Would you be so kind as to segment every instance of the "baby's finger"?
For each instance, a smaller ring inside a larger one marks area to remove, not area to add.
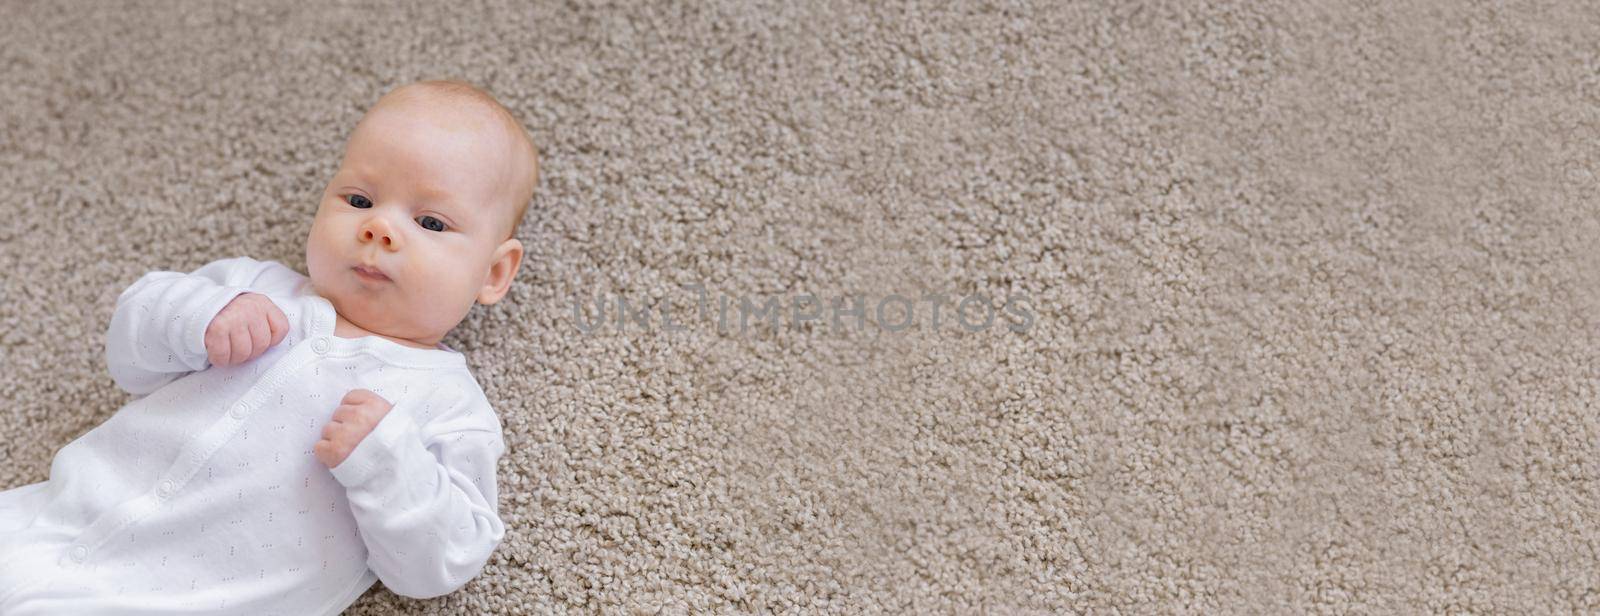
[[[213,366],[224,366],[230,353],[230,343],[227,335],[221,334],[214,334],[207,342],[208,359]]]
[[[315,457],[326,466],[333,467],[336,458],[332,441],[322,440],[314,444],[313,448]]]
[[[321,439],[327,441],[336,448],[341,448],[352,441],[353,434],[357,433],[358,429],[347,424],[329,424]]]
[[[267,322],[260,319],[256,319],[251,322],[248,327],[252,342],[252,349],[250,355],[251,359],[264,353],[268,348],[271,335]]]
[[[289,329],[286,317],[284,313],[274,305],[271,305],[267,311],[267,320],[271,336],[269,346],[274,346],[281,342],[286,335]]]
[[[342,405],[336,409],[330,418],[330,424],[335,423],[350,423],[356,420],[358,416],[358,407],[349,405]]]
[[[241,326],[235,326],[230,335],[231,348],[229,358],[229,365],[241,363],[249,357],[251,350],[251,346],[250,333],[247,327]]]

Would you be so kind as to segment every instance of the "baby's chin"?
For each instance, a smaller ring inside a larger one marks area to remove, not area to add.
[[[393,316],[388,314],[381,314],[367,306],[359,304],[347,303],[342,306],[330,297],[329,302],[333,303],[337,317],[344,322],[343,326],[347,328],[352,326],[359,330],[347,333],[366,335],[372,334],[390,338],[413,339],[413,335],[396,324],[387,322],[387,318]]]
[[[346,331],[342,333],[361,335],[376,335],[396,340],[405,340],[407,345],[428,347],[423,341],[441,338],[443,334],[435,335],[428,333],[428,328],[415,321],[407,321],[402,314],[397,314],[393,308],[380,302],[374,302],[369,298],[343,298],[336,296],[324,296],[333,306],[338,319],[344,322],[342,326],[346,328],[354,327],[356,331]]]
[[[337,315],[345,320],[355,324],[359,324],[373,320],[368,312],[372,310],[365,301],[341,290],[338,285],[321,284],[314,278],[312,284],[313,291],[319,296],[327,300],[332,306]]]

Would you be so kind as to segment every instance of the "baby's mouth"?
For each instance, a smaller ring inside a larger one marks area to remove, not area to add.
[[[392,280],[379,269],[362,265],[359,265],[352,268],[358,276],[364,279],[378,282]]]

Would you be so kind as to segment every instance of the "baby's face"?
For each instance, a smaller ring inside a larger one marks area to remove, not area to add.
[[[368,331],[431,346],[457,325],[476,302],[493,303],[505,292],[491,289],[504,273],[507,252],[516,245],[512,276],[521,257],[521,245],[508,238],[511,213],[509,143],[482,115],[415,103],[397,103],[372,109],[352,134],[340,167],[325,189],[308,238],[306,263],[316,293],[328,299],[343,318]],[[374,276],[362,266],[382,272]]]

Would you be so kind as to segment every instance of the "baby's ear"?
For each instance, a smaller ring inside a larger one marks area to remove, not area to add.
[[[511,238],[499,245],[496,249],[483,287],[477,297],[478,302],[485,305],[497,303],[508,291],[511,283],[520,267],[524,251],[523,247],[519,240]]]

